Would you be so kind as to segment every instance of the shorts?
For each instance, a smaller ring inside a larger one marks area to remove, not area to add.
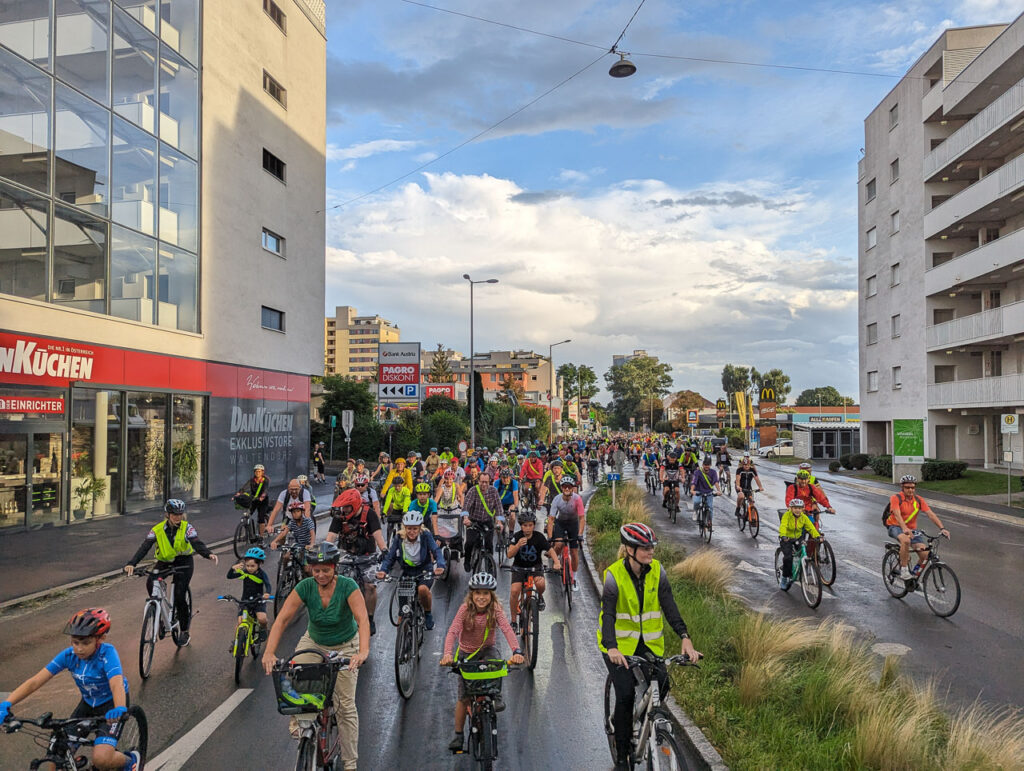
[[[473,655],[471,660],[478,660],[499,659],[501,657],[497,648],[493,646],[483,646],[478,652]],[[459,700],[466,700],[464,680],[460,675],[459,679],[458,696]],[[466,657],[459,657],[459,661],[464,661]]]
[[[673,480],[667,479],[662,483],[665,488],[678,487],[682,481],[678,479]]]
[[[337,571],[338,575],[345,575],[356,581],[362,588],[375,586],[377,581],[376,576],[379,566],[376,559],[369,559],[363,566],[339,563]],[[359,557],[371,555],[352,555],[347,552],[343,552],[343,556],[355,556]]]
[[[568,543],[571,548],[579,548],[580,544],[579,527],[579,519],[567,520],[561,520],[555,519],[552,531],[552,540],[562,538],[567,539]]]
[[[902,529],[896,525],[888,526],[888,534],[891,538],[896,539],[902,533]],[[927,538],[922,534],[915,534],[911,538],[911,544],[927,544]]]
[[[115,707],[114,701],[112,699],[102,704],[93,707],[82,699],[69,717],[73,718],[102,717],[109,711]],[[121,730],[122,724],[116,724],[112,726],[108,723],[102,723],[97,730],[93,745],[106,744],[112,747],[116,746]]]
[[[424,586],[428,588],[428,590],[432,588],[435,579],[432,574],[425,577],[419,578],[416,583],[417,587]],[[403,574],[402,578],[408,577],[421,576],[422,572],[418,570],[413,573],[411,573],[407,576]]]
[[[254,613],[266,613],[267,607],[267,601],[261,601],[260,602],[247,604],[247,608]],[[242,611],[240,610],[238,614],[238,618],[242,616]]]
[[[541,574],[535,573],[531,570],[520,568],[513,565],[511,569],[510,584],[524,584],[528,575],[534,575],[535,581],[537,577],[543,577]]]
[[[324,473],[325,469],[325,464],[322,462],[317,461],[316,465],[317,473],[322,475]]]

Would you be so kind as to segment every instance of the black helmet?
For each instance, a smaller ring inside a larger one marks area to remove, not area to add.
[[[537,519],[536,515],[533,511],[525,510],[518,514],[518,520],[520,525],[526,523],[536,523]]]
[[[319,564],[337,564],[340,558],[340,552],[338,548],[334,543],[328,542],[324,542],[308,547],[305,551],[305,558],[306,564],[314,565]]]
[[[169,514],[184,515],[186,511],[186,505],[181,499],[168,499],[164,506],[164,511]]]

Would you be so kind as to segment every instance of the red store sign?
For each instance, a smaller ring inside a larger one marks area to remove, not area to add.
[[[424,392],[424,398],[437,395],[447,396],[448,398],[455,399],[455,384],[426,384],[423,386]]]
[[[419,364],[379,364],[378,381],[379,384],[395,385],[418,384],[420,381],[420,369]]]
[[[63,414],[65,409],[64,398],[51,398],[21,397],[15,396],[13,397],[0,397],[0,413],[26,413],[49,414]]]

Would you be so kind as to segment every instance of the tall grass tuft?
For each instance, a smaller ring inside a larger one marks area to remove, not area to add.
[[[786,658],[794,654],[812,648],[820,642],[821,636],[817,628],[805,619],[793,619],[779,622],[770,620],[764,614],[749,614],[740,621],[732,641],[740,663],[737,686],[740,703],[747,707],[753,707],[765,697],[769,687],[783,672]]]
[[[899,771],[935,767],[935,749],[942,729],[943,718],[937,702],[934,682],[917,689],[905,681],[899,681],[889,688],[878,692],[878,696],[870,707],[862,711],[855,719],[852,746],[854,757],[861,766]]]
[[[734,571],[725,560],[723,552],[716,549],[702,549],[669,568],[672,575],[685,578],[691,581],[704,592],[717,595],[723,595],[727,593],[729,583]]]
[[[951,771],[962,769],[977,769],[981,771],[991,769],[1015,769],[1024,768],[1024,718],[1020,711],[976,704],[956,712],[951,721],[947,743],[941,764],[942,768]]]

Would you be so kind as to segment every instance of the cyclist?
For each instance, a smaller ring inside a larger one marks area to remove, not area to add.
[[[737,470],[735,478],[736,498],[736,506],[735,515],[739,516],[742,503],[745,497],[750,497],[752,492],[753,483],[756,482],[759,492],[765,492],[759,477],[757,470],[753,465],[749,454],[745,454],[742,459],[741,463]]]
[[[371,483],[376,481],[379,490],[383,496],[383,483],[389,476],[394,467],[388,453],[381,452],[378,458],[378,465],[370,475]]]
[[[425,613],[425,627],[428,631],[434,628],[431,591],[434,580],[433,576],[420,575],[429,571],[432,564],[434,576],[443,574],[446,562],[431,533],[423,528],[424,519],[422,513],[410,510],[403,517],[403,527],[393,540],[376,574],[376,579],[383,580],[400,557],[403,577],[411,576],[417,578],[417,595]]]
[[[915,529],[918,514],[922,512],[939,528],[940,534],[949,539],[949,533],[925,501],[915,494],[917,479],[912,475],[905,475],[900,479],[901,491],[891,496],[887,509],[890,514],[885,522],[890,537],[898,539],[900,546],[900,574],[902,579],[908,580],[919,574],[927,560],[929,551],[926,538]],[[909,551],[912,546],[917,553],[919,561],[912,571],[908,569]]]
[[[620,527],[620,558],[605,571],[597,635],[599,647],[612,680],[616,696],[613,717],[615,739],[618,757],[616,768],[630,768],[629,759],[636,683],[625,656],[665,655],[664,628],[666,624],[681,638],[681,653],[695,662],[702,656],[694,647],[678,609],[666,572],[654,557],[654,549],[658,542],[653,530],[645,524],[634,522]],[[657,675],[662,694],[668,694],[669,682],[666,668],[660,667]]]
[[[364,503],[372,508],[379,518],[381,509],[381,502],[376,490],[370,484],[369,476],[365,473],[356,476],[353,482],[355,490],[360,493]]]
[[[710,453],[703,457],[701,466],[691,475],[690,486],[690,495],[694,498],[693,515],[693,521],[697,520],[697,506],[702,501],[707,505],[708,515],[708,524],[710,525],[713,519],[714,501],[714,495],[722,495],[717,473],[711,466],[712,459]]]
[[[131,559],[123,568],[130,577],[138,563],[156,545],[154,572],[159,574],[173,570],[173,599],[182,639],[182,645],[188,644],[191,616],[188,600],[188,588],[194,569],[193,553],[197,553],[217,565],[218,559],[199,538],[196,529],[185,518],[186,504],[178,499],[170,499],[164,504],[165,520],[154,526]],[[147,594],[151,595],[153,582],[158,576],[152,574],[147,577]]]
[[[401,517],[409,508],[411,501],[411,496],[404,476],[395,476],[387,491],[382,509],[384,517],[389,521],[394,522],[400,521]]]
[[[695,448],[688,443],[684,443],[684,449],[680,457],[680,464],[684,469],[688,480],[690,476],[695,471],[699,464],[698,454]]]
[[[467,492],[464,499],[465,510],[462,523],[467,527],[465,541],[464,568],[467,573],[471,570],[474,546],[490,551],[493,549],[493,539],[494,529],[501,530],[504,522],[504,510],[498,492],[490,483],[486,475],[481,475],[479,482],[471,487]],[[485,532],[481,533],[477,528],[469,529],[471,522],[483,526]]]
[[[588,472],[592,472],[595,481],[599,471],[598,471],[600,464],[600,456],[598,450],[592,444],[587,451],[585,455]]]
[[[520,468],[518,476],[523,484],[528,486],[532,486],[534,490],[534,500],[538,502],[541,500],[541,485],[544,474],[544,466],[536,450],[530,450],[527,455]]]
[[[297,508],[303,509],[303,516],[311,517],[311,504],[312,500],[310,492],[302,487],[298,478],[291,480],[285,490],[281,492],[269,516],[266,526],[266,531],[272,531],[274,522],[278,514],[284,509],[291,510]]]
[[[663,487],[663,500],[662,504],[663,508],[667,508],[670,489],[678,489],[680,485],[682,473],[682,467],[679,461],[677,452],[673,450],[668,455],[660,469],[659,476],[660,481]]]
[[[297,478],[301,488],[308,492],[310,499],[310,513],[313,514],[317,506],[315,495],[309,482],[309,479],[307,475],[299,475]]]
[[[542,532],[536,529],[536,514],[531,511],[524,511],[520,517],[519,525],[521,529],[512,538],[507,554],[513,561],[511,573],[510,608],[514,628],[520,609],[519,601],[527,570],[535,569],[542,565],[541,558],[545,552],[551,560],[553,569],[561,569],[557,553]],[[543,574],[538,574],[533,577],[538,594],[538,608],[543,611],[546,606],[544,599],[545,583]]]
[[[266,639],[268,632],[268,618],[266,612],[266,600],[270,598],[269,590],[271,586],[270,578],[262,567],[266,556],[263,549],[256,547],[251,547],[245,554],[242,560],[229,568],[226,578],[231,579],[242,579],[241,601],[246,602],[255,601],[252,607],[255,612],[259,626],[259,637],[260,643]],[[238,616],[242,616],[242,608],[240,604]]]
[[[426,458],[423,461],[426,469],[427,479],[433,479],[436,475],[443,462],[442,458],[438,455],[438,451],[436,447],[431,447]]]
[[[548,539],[562,540],[554,547],[560,558],[564,557],[564,548],[569,545],[573,572],[579,571],[579,548],[582,535],[585,531],[585,510],[581,496],[575,492],[576,482],[574,478],[565,474],[559,481],[561,494],[552,499],[548,524]],[[578,582],[574,574],[573,591],[579,591]]]
[[[387,548],[382,532],[380,516],[363,499],[355,494],[355,490],[344,491],[333,503],[331,508],[332,520],[325,541],[338,544],[342,551],[355,557],[370,557],[379,551],[384,552]],[[371,636],[376,632],[374,617],[377,595],[375,576],[376,567],[368,564],[361,576],[361,586],[367,610]]]
[[[653,474],[659,469],[659,457],[657,452],[653,445],[649,445],[645,450],[641,456],[641,463],[645,471]]]
[[[322,441],[317,444],[313,454],[313,459],[316,470],[316,480],[321,483],[325,483],[325,464],[326,460],[324,455],[325,445]]]
[[[380,493],[386,499],[387,495],[396,478],[400,477],[404,480],[407,493],[413,489],[413,480],[411,471],[407,467],[406,462],[404,458],[399,457],[394,461],[394,466],[386,477]]]
[[[796,541],[807,531],[814,539],[820,538],[820,533],[805,510],[805,501],[795,496],[787,502],[788,507],[781,516],[779,529],[780,545],[783,556],[780,584],[781,591],[788,591],[792,583],[793,552]]]
[[[561,491],[561,486],[560,481],[564,473],[563,463],[557,459],[552,461],[548,470],[543,478],[538,506],[547,507],[550,514],[550,509],[551,501],[559,495]]]
[[[514,532],[516,525],[516,516],[519,506],[519,481],[513,478],[511,469],[507,464],[502,466],[499,472],[499,477],[493,484],[498,491],[500,500],[508,516],[508,525],[510,532]]]
[[[125,715],[129,701],[129,689],[116,648],[104,640],[112,625],[108,612],[101,608],[88,608],[75,613],[64,627],[64,633],[71,636],[71,646],[61,651],[39,672],[15,688],[0,705],[0,724],[7,721],[12,706],[35,692],[56,675],[65,670],[70,672],[82,698],[72,713],[71,718],[104,717],[110,722],[99,727],[93,746],[92,762],[99,769],[134,771],[142,765],[139,751],[126,755],[115,749],[121,728],[117,721]]]
[[[446,635],[443,655],[439,666],[449,666],[457,660],[464,661],[476,658],[483,660],[499,658],[496,639],[499,628],[513,652],[510,661],[514,664],[523,663],[523,656],[514,632],[496,594],[497,582],[495,577],[485,572],[479,572],[470,577],[468,594],[459,609]],[[461,752],[465,743],[463,729],[467,712],[468,701],[465,697],[463,684],[460,677],[459,696],[455,708],[455,736],[448,748],[453,752]],[[504,711],[505,705],[499,694],[494,700],[494,708],[496,712]]]
[[[715,452],[715,465],[720,477],[723,476],[723,469],[726,474],[730,473],[731,463],[731,458],[728,451],[728,446],[725,444],[721,444]]]
[[[270,675],[276,663],[276,652],[284,632],[304,605],[308,614],[308,627],[296,646],[296,650],[311,649],[326,653],[338,651],[351,659],[348,669],[339,671],[334,686],[333,695],[344,769],[357,769],[359,722],[355,696],[359,668],[369,655],[369,624],[363,597],[353,579],[337,575],[336,568],[341,553],[334,544],[325,542],[307,550],[304,561],[312,567],[313,576],[299,582],[286,599],[271,629],[262,660],[266,674]],[[320,658],[307,653],[294,658],[297,663],[317,662]],[[298,722],[293,717],[288,728],[294,739],[299,737]]]
[[[439,456],[442,463],[448,463],[454,456],[449,446],[445,446]]]
[[[581,473],[579,465],[576,463],[574,453],[570,450],[562,459],[563,470],[565,474],[572,476],[577,479],[581,479]]]
[[[233,498],[251,511],[256,511],[260,535],[265,535],[267,528],[267,516],[269,505],[268,495],[270,482],[265,473],[265,468],[261,463],[253,466],[253,475]]]
[[[811,463],[807,462],[803,462],[798,466],[797,478],[799,475],[800,471],[807,471],[807,478],[810,485],[817,485],[818,483],[816,478],[813,472]],[[795,477],[793,483],[797,481]]]
[[[278,550],[290,534],[295,543],[304,548],[308,547],[314,544],[316,540],[316,525],[312,516],[307,516],[304,507],[293,503],[289,508],[283,522],[281,530],[268,546],[272,550]],[[291,558],[290,553],[284,553],[281,558],[287,564]],[[305,567],[304,571],[308,576],[309,572]]]
[[[785,498],[788,506],[793,499],[801,499],[804,505],[804,509],[817,528],[821,526],[818,514],[818,504],[822,506],[831,514],[835,513],[821,488],[810,481],[811,476],[809,470],[802,469],[797,472],[795,481],[787,489]]]
[[[423,524],[430,533],[436,532],[435,529],[438,510],[438,505],[436,501],[431,498],[431,489],[429,483],[420,481],[414,487],[415,499],[411,501],[407,511],[411,512],[415,511],[420,513],[423,518]]]

